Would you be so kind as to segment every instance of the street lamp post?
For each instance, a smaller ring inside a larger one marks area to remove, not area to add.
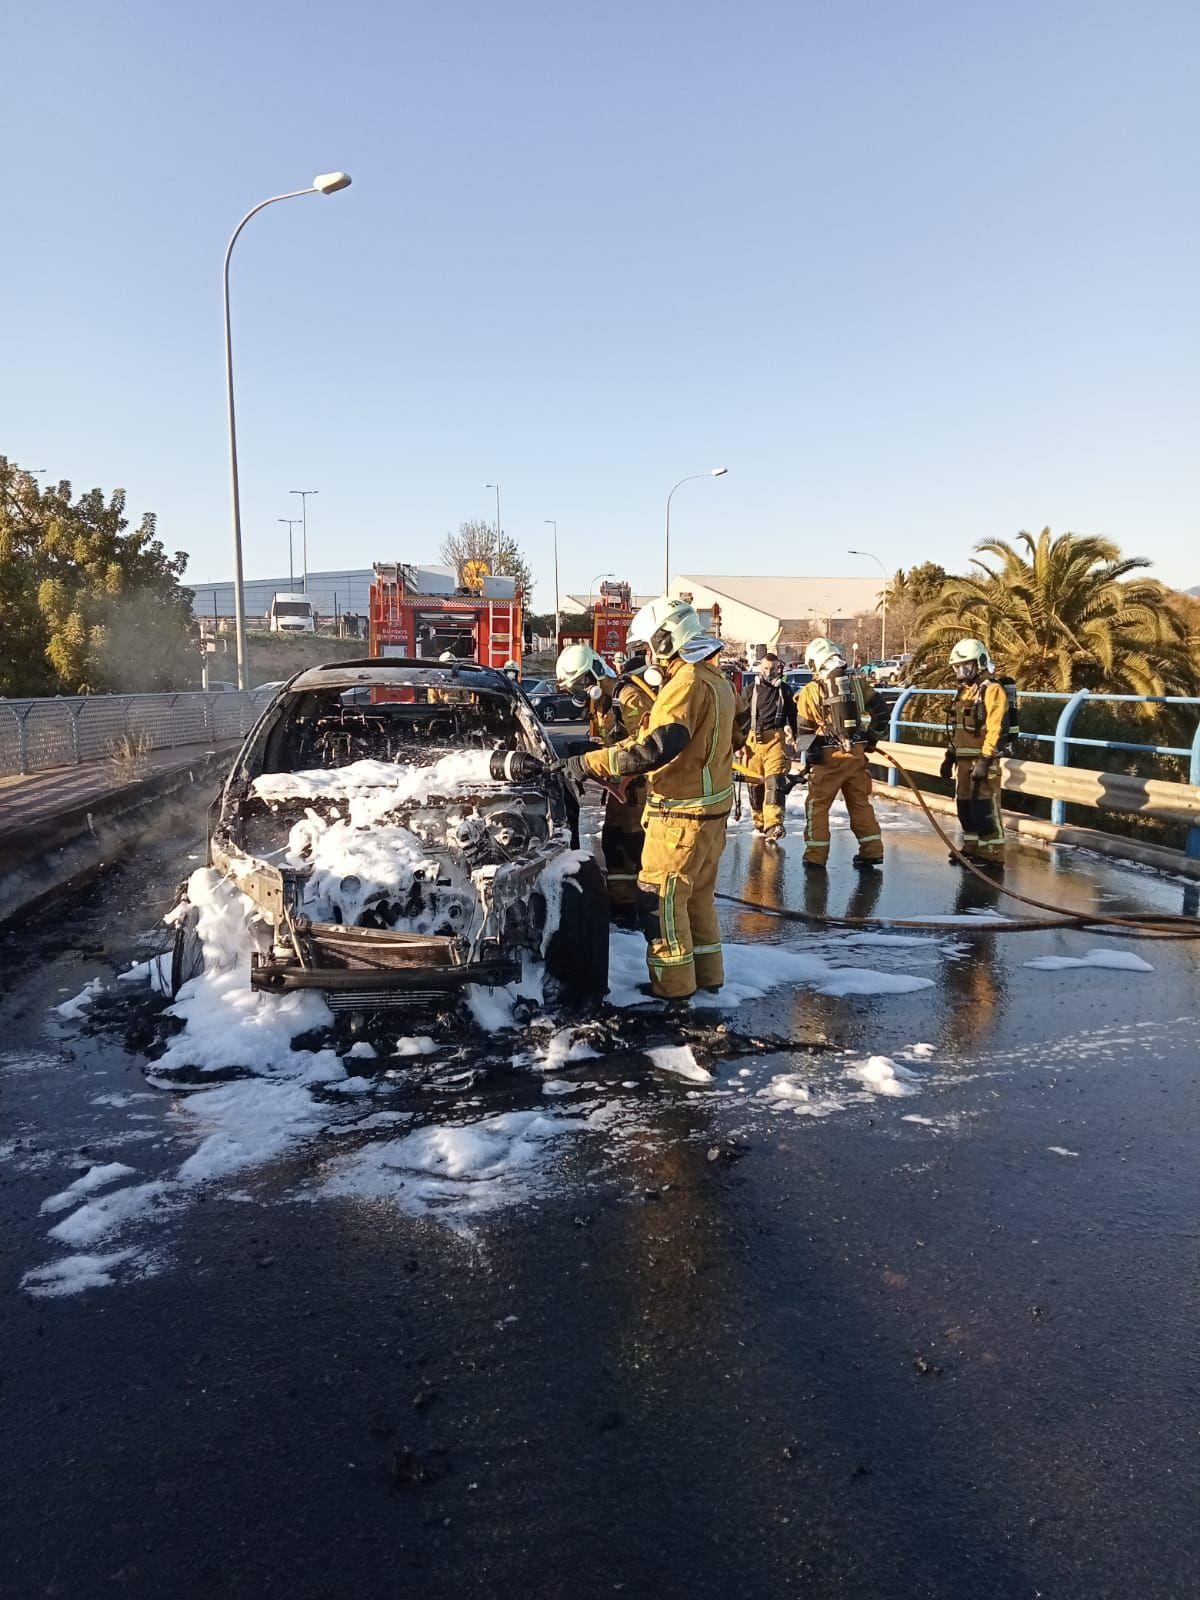
[[[276,520],[287,526],[289,530],[288,536],[289,542],[289,591],[294,593],[293,528],[303,519],[291,519],[280,518]]]
[[[554,607],[555,619],[555,651],[559,649],[560,625],[560,608],[559,583],[557,533],[557,523],[555,519],[544,519],[547,525],[551,526],[553,530],[553,551],[555,603]]]
[[[225,254],[223,271],[225,351],[226,363],[228,426],[234,546],[234,582],[237,672],[239,689],[245,691],[248,687],[246,648],[244,583],[240,507],[230,308],[230,261],[234,245],[249,220],[268,205],[314,193],[331,194],[351,185],[350,176],[342,171],[317,176],[309,188],[273,196],[251,208],[240,221],[230,238]]]
[[[501,555],[501,523],[500,500],[500,485],[488,483],[483,486],[494,490],[496,498],[496,539],[494,572],[499,576],[499,566]]]
[[[291,494],[299,496],[302,501],[302,516],[300,520],[302,525],[302,539],[303,593],[307,595],[309,591],[307,544],[306,502],[309,496],[319,494],[318,490],[290,490]]]
[[[869,552],[854,549],[850,549],[847,553],[872,560],[879,566],[884,578],[884,586],[881,592],[881,641],[880,654],[881,660],[887,658],[886,643],[887,591],[887,582],[888,576],[887,569],[881,559]]]
[[[727,474],[728,468],[718,467],[705,474],[692,474],[678,481],[669,492],[666,503],[664,563],[664,594],[669,593],[670,541],[670,516],[671,500],[677,489],[686,483],[706,476],[716,478]]]

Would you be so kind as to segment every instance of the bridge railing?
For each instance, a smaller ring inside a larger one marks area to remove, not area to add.
[[[1052,747],[1051,762],[1005,758],[1000,765],[1004,789],[1050,799],[1051,822],[1064,824],[1068,803],[1184,824],[1187,828],[1186,854],[1200,859],[1200,697],[1111,695],[1082,690],[1074,693],[1021,692],[1021,702],[1059,702],[1062,707],[1052,732],[1023,732],[1020,739]],[[1071,732],[1079,713],[1087,705],[1124,704],[1197,707],[1199,712],[1195,734],[1189,746],[1167,745],[1082,737]],[[945,734],[945,722],[916,721],[903,715],[912,701],[919,697],[949,699],[955,689],[914,686],[901,689],[891,709],[889,750],[906,766],[926,774],[936,773],[941,759],[941,748],[903,741],[903,729]],[[1185,758],[1188,762],[1188,782],[1071,766],[1070,753],[1075,746],[1155,757]],[[902,781],[895,769],[889,769],[888,784],[894,787]]]
[[[188,692],[132,695],[108,695],[0,700],[0,777],[29,774],[117,755],[123,745],[146,751],[195,743],[227,741],[244,736],[273,696],[273,689],[248,692]]]

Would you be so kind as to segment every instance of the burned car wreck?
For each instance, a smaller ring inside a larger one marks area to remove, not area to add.
[[[530,982],[534,991],[575,1003],[601,999],[608,984],[608,915],[603,876],[595,860],[578,849],[578,797],[558,769],[555,753],[522,691],[502,673],[467,662],[444,665],[409,659],[371,659],[308,668],[286,683],[245,740],[210,815],[208,863],[249,900],[249,983],[258,991],[319,990],[335,1011],[362,1013],[432,1002],[450,1005],[466,986]],[[205,952],[186,904],[175,918],[172,992],[201,970]]]

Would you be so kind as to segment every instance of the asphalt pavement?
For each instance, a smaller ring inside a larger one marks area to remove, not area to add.
[[[964,926],[902,943],[807,934],[762,912],[723,908],[732,973],[755,998],[679,1025],[623,1010],[571,1035],[441,1033],[428,1055],[399,1059],[356,1100],[330,1093],[329,1123],[301,1128],[231,1176],[184,1190],[174,1176],[199,1139],[183,1085],[155,1085],[160,1006],[114,974],[162,948],[158,921],[198,858],[200,829],[158,840],[41,923],[0,939],[5,984],[0,1006],[0,1594],[6,1596],[574,1596],[776,1596],[1094,1599],[1193,1595],[1200,1569],[1196,1432],[1197,945],[1053,932],[993,937],[974,930],[999,897],[961,877],[909,807],[883,806],[888,862],[879,879],[853,872],[849,834],[837,830],[827,880],[804,877],[798,838],[775,850],[736,827],[722,866],[721,887],[754,900],[827,912],[954,914]],[[47,1298],[36,1275],[64,1251],[47,1233],[68,1211],[39,1209],[91,1167],[119,1161],[156,1202],[79,1248],[116,1260],[105,1285]],[[1185,908],[1181,883],[1069,851],[1020,848],[1010,879],[1026,892],[1105,911]],[[398,1128],[438,1133],[457,1160],[487,1133],[498,1152],[458,1181],[353,1186]],[[529,1110],[545,1117],[516,1160],[499,1133]],[[1027,965],[1118,954],[1125,966]],[[56,1009],[99,977],[95,1003]]]

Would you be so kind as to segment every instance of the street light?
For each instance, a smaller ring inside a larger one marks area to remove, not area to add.
[[[881,559],[871,553],[850,548],[847,553],[872,560],[879,566],[884,578],[884,586],[882,592],[881,617],[881,639],[880,656],[882,660],[887,658],[886,645],[887,587],[888,574],[887,569]]]
[[[727,474],[728,468],[718,467],[705,474],[692,474],[678,481],[669,492],[666,503],[665,536],[664,563],[665,568],[664,585],[664,595],[669,592],[670,543],[670,515],[671,499],[678,488],[683,484],[706,476],[716,478]]]
[[[557,523],[555,519],[544,519],[545,524],[553,527],[554,588],[555,592],[555,649],[558,650],[560,633],[560,610],[558,560],[557,533]]]
[[[501,524],[500,501],[500,485],[488,483],[483,487],[495,490],[496,500],[496,558],[494,570],[498,576],[501,553]]]
[[[593,621],[594,619],[594,609],[595,605],[594,596],[595,588],[598,581],[605,578],[610,578],[615,575],[611,572],[605,572],[596,574],[589,587],[589,607],[593,612]]]
[[[351,182],[350,176],[342,172],[317,175],[310,188],[270,197],[251,208],[240,221],[229,240],[225,254],[223,271],[225,351],[226,363],[228,424],[234,545],[234,584],[238,688],[245,691],[248,687],[246,651],[244,586],[233,370],[230,308],[230,261],[234,245],[249,220],[268,205],[313,193],[330,194],[347,187]]]
[[[300,523],[302,519],[292,519],[278,518],[277,521],[288,526],[289,532],[288,536],[289,542],[289,591],[294,593],[293,532],[294,526]]]
[[[289,493],[301,497],[302,503],[302,535],[303,587],[303,592],[307,595],[309,591],[308,574],[307,541],[306,506],[307,496],[319,494],[318,490],[290,490]]]

